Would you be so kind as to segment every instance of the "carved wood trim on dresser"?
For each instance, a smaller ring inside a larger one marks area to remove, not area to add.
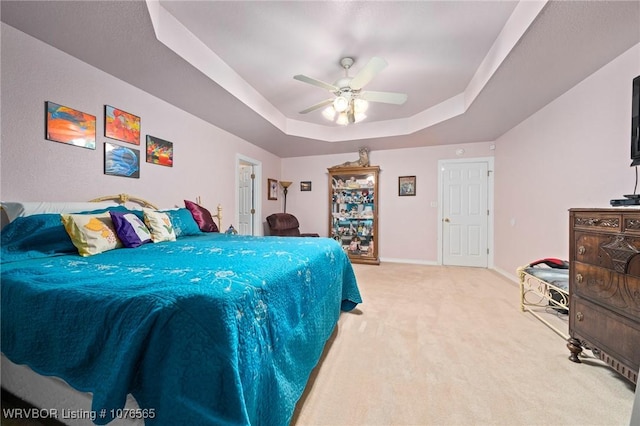
[[[571,353],[569,360],[580,362],[579,356],[584,348],[591,349],[593,353],[629,380],[636,384],[640,362],[640,209],[626,208],[610,208],[606,209],[569,209],[570,223],[569,340],[567,346]]]

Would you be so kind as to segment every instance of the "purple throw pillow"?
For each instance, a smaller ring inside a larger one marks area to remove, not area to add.
[[[184,199],[185,206],[191,213],[193,217],[201,231],[206,232],[219,232],[219,230],[213,219],[211,213],[205,208],[193,202]]]
[[[152,242],[150,231],[138,216],[132,213],[127,213],[110,211],[111,218],[113,222],[118,237],[122,242],[125,247],[134,248],[146,243]]]

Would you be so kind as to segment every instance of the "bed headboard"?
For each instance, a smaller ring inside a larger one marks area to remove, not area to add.
[[[114,201],[119,204],[123,205],[129,202],[133,202],[143,207],[152,208],[150,209],[158,210],[158,207],[152,203],[142,198],[129,195],[130,194],[123,193],[119,194],[100,197],[90,200],[90,202],[95,202]],[[217,225],[220,232],[222,232],[222,208],[219,204],[216,209],[216,214],[211,213],[212,217],[217,221]],[[201,202],[200,197],[196,197],[196,201],[200,206]]]
[[[140,205],[140,206],[150,208],[156,210],[159,208],[152,203],[144,199],[126,194],[121,192],[121,194],[105,196],[96,198],[88,201],[95,202],[114,201],[119,204],[123,205],[129,202],[133,202]]]
[[[24,214],[25,206],[32,214],[35,212],[41,213],[52,212],[60,213],[80,210],[73,210],[73,208],[86,208],[87,201],[83,203],[63,202],[58,203],[54,202],[22,202],[18,203],[7,203],[7,205],[19,205],[22,213],[18,213],[13,209],[11,215],[6,211],[3,205],[0,205],[0,229],[20,214]],[[131,202],[143,207],[158,210],[156,205],[142,198],[133,196],[125,193],[120,194],[104,196],[92,199],[88,203],[109,202],[114,202],[123,206],[127,203]],[[216,214],[210,214],[217,221],[218,229],[222,231],[222,208],[219,204],[216,210]],[[197,204],[200,204],[200,197],[197,197]]]

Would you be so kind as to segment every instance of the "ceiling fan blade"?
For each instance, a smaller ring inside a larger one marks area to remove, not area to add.
[[[349,85],[353,90],[359,90],[372,80],[376,75],[388,65],[384,59],[377,57],[373,57],[352,79]]]
[[[309,107],[299,112],[301,114],[305,114],[310,112],[321,108],[325,106],[327,106],[333,103],[334,99],[328,99],[323,101]]]
[[[399,105],[405,103],[407,99],[407,95],[403,93],[388,92],[368,91],[364,91],[359,94],[358,98],[371,102],[377,102],[395,104]]]
[[[331,84],[303,75],[295,75],[293,78],[300,81],[322,88],[331,92],[339,91],[339,88]]]

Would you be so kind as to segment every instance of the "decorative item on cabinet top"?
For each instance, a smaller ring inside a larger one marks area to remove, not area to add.
[[[351,167],[370,167],[369,152],[370,152],[369,148],[363,147],[359,149],[359,156],[358,160],[354,161],[348,161],[338,165],[332,167],[332,168]]]

